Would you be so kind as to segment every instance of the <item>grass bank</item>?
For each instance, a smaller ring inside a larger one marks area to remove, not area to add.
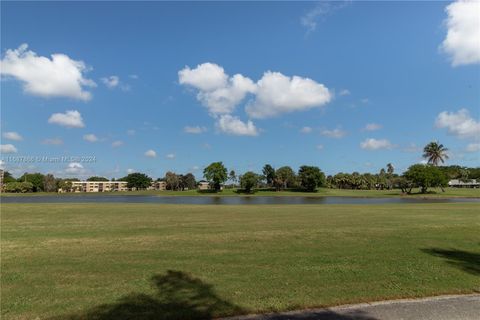
[[[479,205],[472,203],[452,204],[377,205],[206,206],[126,204],[2,204],[1,209],[1,307],[2,319],[150,319],[177,319],[202,318],[250,312],[264,312],[406,297],[419,297],[450,293],[470,293],[480,289],[480,247],[478,233],[480,226]]]
[[[392,190],[355,190],[339,189],[321,188],[314,192],[306,192],[289,190],[283,191],[276,191],[269,189],[259,189],[250,194],[246,194],[235,189],[226,189],[216,193],[215,192],[194,190],[180,191],[157,191],[151,190],[120,192],[88,193],[88,195],[102,196],[109,195],[144,195],[167,196],[297,196],[320,197],[324,196],[353,197],[387,197],[430,198],[453,198],[457,197],[480,198],[480,189],[466,188],[445,188],[444,191],[438,188],[429,189],[429,193],[423,194],[416,192],[408,195],[402,194],[401,190],[396,189]],[[19,196],[36,196],[57,195],[57,193],[38,192],[36,193],[27,193],[23,194],[17,193],[1,193],[0,197]],[[87,193],[64,193],[57,196],[79,196],[86,195]]]

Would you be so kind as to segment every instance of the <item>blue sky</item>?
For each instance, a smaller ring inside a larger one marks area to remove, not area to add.
[[[2,166],[17,175],[27,171],[51,172],[60,176],[88,176],[93,174],[119,178],[132,171],[145,172],[157,179],[170,170],[181,173],[192,172],[200,179],[203,167],[214,161],[223,161],[227,167],[240,173],[249,170],[259,171],[266,162],[275,166],[290,165],[295,169],[304,164],[319,166],[327,175],[342,171],[376,172],[391,161],[399,172],[421,160],[421,147],[436,139],[451,149],[448,164],[479,166],[480,56],[479,4],[467,2],[353,2],[254,3],[202,2],[160,3],[93,2],[77,3],[46,2],[36,3],[1,2],[1,42],[2,66],[1,99]],[[58,163],[47,163],[45,159],[63,157],[69,157]]]

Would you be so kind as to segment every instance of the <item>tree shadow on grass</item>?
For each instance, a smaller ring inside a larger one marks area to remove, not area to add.
[[[194,278],[183,272],[169,270],[166,274],[153,276],[151,280],[157,292],[151,295],[134,293],[124,296],[114,303],[100,305],[78,313],[60,316],[49,319],[52,320],[132,320],[136,319],[141,320],[167,320],[210,319],[216,316],[238,314],[243,312],[241,308],[227,301],[220,298],[215,292],[212,285],[207,284],[198,279]]]
[[[429,254],[437,257],[441,257],[447,260],[448,263],[461,269],[468,273],[475,275],[480,276],[480,253],[477,253],[460,250],[454,249],[448,249],[430,248],[428,249],[422,249],[422,251]]]

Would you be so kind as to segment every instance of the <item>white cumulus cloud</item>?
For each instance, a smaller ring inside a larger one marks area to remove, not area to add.
[[[212,91],[200,91],[197,97],[209,110],[212,114],[224,114],[233,112],[235,108],[245,97],[247,93],[253,93],[256,87],[252,80],[239,74],[237,74],[230,78],[229,79],[227,85],[216,89]]]
[[[165,157],[168,159],[173,159],[177,156],[175,154],[171,153],[169,155],[168,153]]]
[[[321,131],[321,135],[326,136],[332,138],[337,138],[335,139],[343,138],[347,133],[347,132],[339,128],[334,128],[336,129],[328,130],[330,129],[325,129]]]
[[[56,53],[51,55],[51,59],[43,56],[39,56],[34,52],[28,49],[28,44],[23,44],[16,49],[8,49],[5,54],[4,58],[0,61],[0,68],[2,76],[10,76],[22,82],[24,91],[30,94],[45,97],[68,97],[86,101],[91,99],[91,93],[85,90],[85,87],[95,87],[96,85],[93,80],[85,78],[84,75],[88,70],[84,62],[71,59],[68,55]]]
[[[360,143],[361,148],[367,150],[373,150],[386,149],[390,149],[394,146],[386,139],[378,139],[370,138]]]
[[[119,147],[123,145],[124,144],[123,141],[119,140],[112,142],[112,147]]]
[[[118,86],[120,82],[120,80],[118,76],[112,75],[113,76],[105,77],[101,78],[101,81],[109,88],[114,88]]]
[[[67,178],[71,178],[73,177],[78,178],[82,180],[86,179],[89,176],[95,175],[95,174],[91,169],[85,168],[83,164],[79,162],[71,162],[63,169],[59,170],[55,172],[55,176],[57,176],[57,174],[61,177]]]
[[[368,123],[364,128],[365,131],[374,131],[378,130],[382,128],[382,125],[374,123]]]
[[[246,123],[242,121],[237,117],[229,115],[221,115],[218,119],[216,125],[218,129],[222,132],[232,135],[254,136],[258,136],[258,131],[252,121],[248,120]]]
[[[19,141],[23,140],[23,138],[19,133],[15,132],[4,132],[2,136],[6,139],[8,140]]]
[[[54,124],[58,124],[58,125],[70,128],[82,128],[85,126],[81,115],[77,110],[69,110],[64,113],[56,113],[52,114],[48,120],[49,123]]]
[[[254,118],[264,118],[273,117],[284,113],[288,113],[296,111],[303,111],[323,106],[332,100],[332,95],[327,87],[310,79],[297,76],[289,77],[277,72],[267,71],[257,83],[257,88],[255,96],[255,100],[248,104],[245,109],[248,115]]]
[[[227,114],[233,112],[235,108],[245,97],[247,93],[253,93],[255,90],[255,85],[252,80],[240,74],[236,74],[230,78],[225,72],[223,68],[214,63],[204,63],[199,65],[194,69],[190,69],[188,66],[179,71],[179,83],[185,85],[191,86],[199,90],[197,98],[209,111],[212,115],[221,114]]]
[[[196,68],[192,69],[188,66],[178,72],[179,79],[179,83],[189,85],[203,91],[209,91],[217,89],[223,87],[227,84],[228,76],[225,72],[223,68],[216,64],[207,62],[199,65]]]
[[[0,153],[5,154],[13,153],[17,153],[17,149],[14,145],[10,144],[3,144],[1,145],[0,146]]]
[[[155,151],[151,149],[149,150],[148,150],[143,154],[147,157],[151,158],[155,158],[157,155]]]
[[[98,141],[98,137],[94,134],[85,134],[83,137],[84,140],[90,142],[96,142]]]
[[[313,130],[312,128],[308,126],[305,126],[301,128],[300,131],[302,133],[303,133],[307,134],[312,132]]]
[[[206,127],[196,126],[186,126],[184,127],[184,131],[185,133],[194,134],[199,134],[203,133],[207,131],[207,129]]]
[[[436,119],[435,124],[437,128],[446,128],[448,133],[461,138],[480,138],[480,122],[470,116],[468,109],[461,109],[456,112],[450,112],[444,111],[439,114]]]
[[[207,62],[199,65],[193,69],[187,66],[178,72],[179,83],[197,89],[197,100],[208,109],[209,113],[216,121],[216,126],[223,132],[232,134],[251,135],[257,135],[258,131],[250,120],[246,124],[237,117],[232,115],[238,105],[250,94],[253,98],[246,104],[245,111],[250,118],[267,118],[276,116],[281,114],[321,107],[330,101],[333,95],[327,87],[311,79],[297,76],[289,77],[277,72],[266,71],[260,80],[256,82],[240,74],[229,76],[222,67],[216,64]],[[193,127],[186,127],[184,132],[193,133],[201,133],[201,129]]]
[[[85,170],[82,164],[77,162],[71,162],[73,163],[69,163],[67,167],[65,168],[65,172],[69,174],[81,174],[85,172]]]
[[[197,97],[213,114],[227,114],[233,112],[234,108],[242,101],[247,93],[255,94],[255,100],[247,106],[246,111],[251,116],[261,118],[274,116],[281,113],[307,109],[323,105],[331,100],[332,95],[327,88],[311,79],[297,76],[289,77],[277,72],[267,71],[257,83],[239,73],[230,78],[221,66],[211,63],[204,63],[193,69],[186,67],[179,71],[179,83],[191,86],[199,90]]]
[[[448,5],[445,9],[448,18],[445,21],[447,28],[447,34],[441,46],[442,50],[448,54],[451,58],[452,65],[455,66],[480,63],[480,1],[476,0],[458,0]]]

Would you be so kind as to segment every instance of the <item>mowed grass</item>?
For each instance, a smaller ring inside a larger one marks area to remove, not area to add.
[[[474,203],[389,205],[334,205],[234,206],[119,204],[1,204],[1,319],[116,319],[129,318],[134,319],[201,318],[242,313],[277,311],[406,297],[419,297],[450,293],[470,293],[480,290],[480,205]],[[207,311],[199,311],[203,304],[209,306]]]

